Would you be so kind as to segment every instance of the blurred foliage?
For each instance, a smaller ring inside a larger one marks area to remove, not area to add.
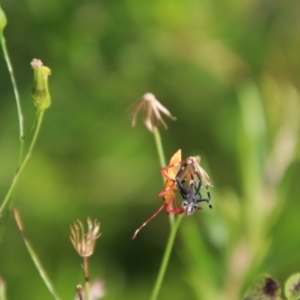
[[[177,118],[176,122],[168,121],[169,129],[161,132],[167,160],[181,147],[184,157],[201,154],[204,167],[213,180],[212,198],[213,210],[205,209],[183,220],[159,299],[241,299],[248,286],[259,274],[270,273],[282,284],[289,275],[299,271],[300,241],[296,234],[300,221],[299,183],[299,92],[300,62],[299,58],[300,2],[295,0],[251,1],[226,0],[222,1],[167,0],[141,1],[90,1],[26,0],[21,2],[1,0],[8,21],[4,33],[20,91],[27,129],[35,118],[31,100],[32,72],[29,63],[34,58],[40,58],[53,72],[49,80],[52,104],[45,116],[42,130],[32,157],[19,183],[15,202],[22,216],[27,234],[62,299],[72,299],[76,284],[83,281],[80,262],[69,240],[69,225],[77,219],[96,218],[101,222],[102,235],[90,260],[91,277],[104,279],[107,293],[106,299],[148,299],[159,267],[169,231],[168,218],[162,213],[143,229],[135,241],[130,239],[134,231],[162,202],[156,195],[163,187],[153,138],[140,119],[136,129],[132,130],[126,109],[146,92],[152,92]],[[0,274],[5,282],[8,299],[44,299],[51,299],[28,255],[12,217],[0,246]],[[15,169],[18,152],[18,122],[13,92],[4,60],[0,60],[0,193],[5,195]]]
[[[296,273],[298,274],[292,274],[294,275],[290,276],[285,285],[285,294],[288,300],[298,300],[300,297],[300,273]]]
[[[244,300],[280,300],[281,291],[280,286],[276,280],[275,280],[269,276],[264,275],[266,276],[261,276],[257,279],[255,281],[250,288],[245,297]]]

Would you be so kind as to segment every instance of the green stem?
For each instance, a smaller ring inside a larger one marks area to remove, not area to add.
[[[24,123],[21,105],[19,94],[16,82],[14,75],[13,68],[7,51],[6,44],[4,36],[0,34],[0,40],[3,53],[4,57],[10,76],[14,92],[16,101],[17,109],[19,124],[19,136],[21,141],[22,139],[22,138],[24,134],[24,130],[23,123]]]
[[[166,270],[170,257],[171,252],[175,239],[175,237],[181,221],[182,221],[183,215],[180,215],[176,220],[175,224],[174,225],[171,230],[170,234],[165,251],[163,259],[161,265],[156,282],[150,300],[156,300],[158,296]]]
[[[6,45],[6,43],[5,38],[3,34],[4,33],[0,34],[0,42],[3,53],[4,59],[6,63],[7,67],[10,77],[15,97],[16,104],[17,108],[17,112],[19,125],[19,151],[17,164],[17,168],[16,172],[18,171],[22,163],[24,146],[24,141],[23,137],[24,133],[24,121],[21,104],[20,98],[16,82],[12,65],[9,56]],[[10,210],[12,207],[13,201],[11,201],[10,206]],[[1,241],[2,232],[0,234],[0,239]],[[2,229],[2,231],[5,226],[5,224]]]
[[[44,112],[45,111],[40,111],[38,116],[37,125],[35,129],[34,135],[33,137],[26,156],[18,169],[15,174],[13,180],[9,189],[0,207],[0,216],[8,203],[19,179],[20,175],[21,174],[31,155],[38,136],[41,126],[43,118]]]
[[[155,128],[154,126],[153,132],[155,140],[158,153],[160,164],[162,168],[166,166],[165,155],[164,157],[164,152],[163,148],[159,131],[156,126]]]
[[[26,247],[28,251],[30,256],[34,263],[41,277],[49,291],[52,295],[55,300],[60,300],[59,296],[56,293],[52,284],[39,259],[33,248],[30,243],[25,234],[24,228],[23,226],[18,212],[17,209],[13,210],[16,222],[20,231]]]
[[[4,59],[6,63],[8,71],[9,72],[12,85],[15,97],[16,104],[17,108],[17,112],[19,124],[19,152],[17,166],[17,171],[20,167],[22,162],[24,145],[24,141],[23,137],[24,133],[24,121],[21,104],[20,98],[16,82],[12,65],[9,56],[6,45],[6,42],[3,33],[0,37],[1,48],[2,48]]]
[[[24,141],[28,134],[33,130],[37,123],[40,115],[41,114],[37,113],[34,121],[32,125],[28,131],[24,134],[23,135],[20,139],[19,156],[18,158],[17,171],[20,169],[22,162],[23,157]],[[10,207],[10,209],[12,205],[11,203]]]
[[[157,149],[158,154],[161,167],[162,168],[166,166],[166,164],[164,152],[160,135],[158,128],[155,126],[153,130],[153,132]],[[171,227],[171,229],[174,225],[175,220],[174,215],[169,215],[169,219]],[[165,182],[165,180],[163,177],[163,182]]]

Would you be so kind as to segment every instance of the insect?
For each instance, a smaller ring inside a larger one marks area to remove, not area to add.
[[[195,182],[194,180],[190,180],[188,188],[184,187],[182,182],[177,180],[176,179],[176,183],[178,187],[180,193],[183,199],[184,199],[182,203],[182,207],[184,210],[186,215],[189,216],[193,214],[195,210],[199,210],[202,208],[198,206],[198,202],[196,200],[196,195],[199,194],[199,193],[201,186],[199,182],[197,187],[196,185],[195,187]],[[201,199],[201,194],[200,197]]]
[[[195,210],[202,209],[196,205],[200,202],[207,202],[210,208],[213,208],[210,204],[211,195],[208,189],[212,184],[210,179],[207,173],[199,166],[200,157],[189,157],[184,160],[168,166],[160,170],[162,174],[167,180],[171,180],[167,172],[169,168],[173,168],[181,165],[181,166],[177,174],[176,174],[174,183],[178,189],[181,195],[184,200],[182,203],[182,207],[184,210],[185,214],[189,216],[193,214]],[[207,195],[207,198],[203,198],[200,192],[202,185],[204,182]],[[162,195],[168,192],[167,188],[158,195]],[[172,186],[169,188],[173,188]]]
[[[156,212],[139,227],[132,236],[132,241],[137,236],[138,232],[150,222],[154,218],[165,208],[167,214],[180,214],[185,212],[185,209],[181,207],[177,207],[176,198],[175,192],[177,189],[175,178],[180,168],[181,156],[181,150],[179,149],[172,157],[169,164],[168,169],[163,168],[165,170],[163,175],[166,179],[163,191],[158,195],[163,197],[163,203]]]
[[[176,179],[176,184],[183,199],[182,206],[185,211],[185,215],[189,216],[193,214],[195,210],[198,210],[202,208],[198,206],[199,201],[200,202],[207,202],[210,208],[212,208],[211,204],[209,203],[211,198],[210,192],[209,191],[207,187],[206,186],[207,198],[203,198],[200,192],[202,185],[201,179],[197,182],[191,179],[189,182],[187,189],[183,184],[181,180]]]
[[[178,150],[172,157],[169,165],[160,170],[162,176],[166,179],[165,183],[164,190],[159,193],[158,196],[163,197],[163,203],[156,212],[137,229],[132,237],[132,241],[137,236],[138,232],[154,218],[165,208],[167,214],[180,214],[184,213],[188,216],[192,215],[195,212],[193,211],[203,209],[197,205],[200,202],[207,202],[212,209],[210,203],[211,196],[208,187],[212,187],[211,181],[207,173],[199,166],[200,157],[189,157],[185,160],[181,160],[181,150]],[[178,189],[183,199],[182,207],[177,207],[176,197],[175,193]],[[205,186],[207,194],[207,198],[203,198],[200,192],[203,182]]]

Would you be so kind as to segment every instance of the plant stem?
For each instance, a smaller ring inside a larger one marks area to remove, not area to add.
[[[44,112],[45,111],[40,111],[42,112],[39,112],[37,123],[33,137],[26,156],[20,166],[17,170],[14,176],[13,180],[9,189],[0,207],[0,216],[8,203],[21,174],[23,170],[31,155],[38,136],[41,126],[43,118]]]
[[[89,300],[90,298],[90,294],[89,277],[88,261],[88,257],[83,257],[84,262],[84,266],[83,269],[84,267],[85,279],[85,300]]]
[[[162,283],[166,270],[170,257],[171,252],[175,239],[175,237],[181,221],[182,221],[183,215],[180,215],[176,220],[174,225],[171,230],[170,234],[165,251],[163,259],[161,265],[156,282],[151,296],[150,300],[156,300],[161,287]]]
[[[3,53],[4,57],[10,76],[14,92],[16,101],[17,109],[19,124],[19,133],[20,141],[22,141],[22,138],[24,134],[24,130],[23,123],[24,123],[21,105],[19,94],[13,70],[8,53],[7,51],[5,39],[3,34],[1,35],[0,36],[0,40]]]
[[[82,286],[81,285],[77,285],[76,290],[76,291],[78,295],[79,300],[83,300],[82,291]]]
[[[28,251],[30,256],[32,259],[39,273],[50,293],[51,293],[55,300],[59,300],[60,299],[58,295],[56,293],[53,286],[37,256],[33,248],[27,238],[24,229],[21,219],[18,212],[16,208],[13,210],[15,219],[18,227],[20,231],[26,247]]]
[[[153,132],[155,140],[158,153],[160,164],[162,168],[166,166],[165,155],[164,157],[164,152],[163,148],[159,131],[157,127],[154,127]]]
[[[19,151],[17,165],[17,172],[20,167],[22,162],[24,145],[24,120],[20,98],[16,82],[12,65],[9,56],[6,45],[5,37],[2,33],[0,36],[1,49],[2,48],[4,59],[6,63],[7,67],[10,77],[15,97],[16,104],[17,108],[17,112],[19,125]]]
[[[163,147],[159,131],[157,127],[155,126],[153,130],[153,132],[157,149],[158,154],[161,167],[162,168],[166,166],[166,164]],[[174,225],[174,221],[175,221],[174,215],[169,215],[169,219],[171,227],[171,229]],[[164,178],[163,177],[163,182],[165,182]]]

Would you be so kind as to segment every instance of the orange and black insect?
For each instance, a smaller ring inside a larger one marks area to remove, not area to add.
[[[185,160],[181,160],[181,150],[178,150],[172,157],[169,165],[160,170],[162,176],[166,179],[164,187],[164,190],[159,193],[158,196],[163,197],[163,203],[156,212],[137,229],[132,237],[133,240],[140,230],[145,226],[165,208],[167,214],[171,215],[175,215],[184,213],[188,216],[192,215],[197,210],[203,209],[197,204],[201,202],[207,202],[210,208],[212,208],[210,203],[211,195],[208,188],[212,187],[212,183],[208,175],[199,164],[200,160],[200,157],[189,157]],[[177,206],[176,195],[178,189],[183,199],[181,208]],[[201,189],[204,184],[206,190],[207,198],[203,198],[201,194]]]
[[[211,195],[208,188],[212,187],[212,183],[208,175],[204,170],[199,164],[200,160],[200,157],[193,157],[191,156],[186,159],[167,166],[161,170],[162,175],[169,180],[172,180],[168,176],[167,171],[169,168],[173,168],[177,167],[181,165],[179,170],[175,177],[175,184],[181,195],[183,199],[182,206],[184,210],[185,214],[189,216],[193,214],[195,210],[202,209],[198,205],[198,203],[203,202],[207,202],[210,208],[212,208],[210,203]],[[203,184],[204,184],[206,190],[207,198],[203,198],[200,192]],[[161,194],[168,191],[166,188]]]
[[[181,150],[179,150],[171,157],[170,164],[167,169],[165,168],[161,169],[161,173],[166,179],[163,191],[159,193],[159,196],[163,196],[163,203],[155,213],[148,219],[137,229],[132,237],[132,241],[141,229],[145,226],[154,218],[165,208],[167,214],[173,215],[180,214],[185,212],[184,208],[180,207],[177,207],[175,190],[177,190],[176,182],[175,178],[180,168],[180,164],[178,164],[181,160]]]

